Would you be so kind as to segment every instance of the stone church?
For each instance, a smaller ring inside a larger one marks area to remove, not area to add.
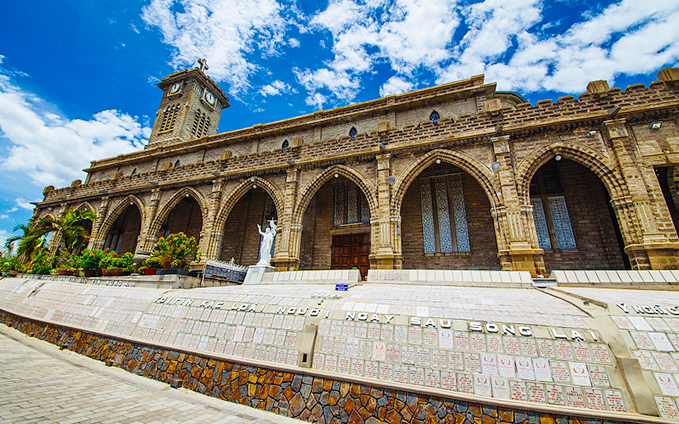
[[[151,251],[160,236],[182,231],[198,239],[203,259],[233,260],[240,265],[255,265],[261,239],[256,227],[275,219],[278,229],[272,262],[278,270],[358,269],[365,275],[368,269],[461,269],[528,270],[535,276],[562,269],[679,269],[678,211],[679,151],[679,68],[661,70],[651,86],[633,85],[623,90],[609,87],[604,80],[589,82],[584,94],[529,104],[519,93],[496,91],[496,83],[486,83],[482,76],[248,128],[216,134],[221,111],[229,106],[229,98],[199,67],[176,72],[158,83],[163,95],[150,138],[145,150],[91,162],[85,181],[76,180],[67,188],[45,187],[43,201],[37,204],[33,217],[62,216],[70,209],[89,208],[99,217],[91,226],[90,248],[111,248],[119,253]]]

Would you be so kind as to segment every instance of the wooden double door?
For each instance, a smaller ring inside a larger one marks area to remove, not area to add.
[[[360,233],[356,234],[352,234],[334,235],[332,239],[331,269],[347,269],[358,268],[362,276],[366,276],[369,268],[370,240],[370,233]]]

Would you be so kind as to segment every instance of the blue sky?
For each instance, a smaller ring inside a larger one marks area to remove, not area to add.
[[[517,91],[531,101],[584,92],[589,81],[603,79],[618,87],[655,81],[658,69],[679,66],[679,0],[480,0],[340,0],[336,1],[216,0],[70,0],[65,2],[25,0],[4,2],[0,22],[0,241],[4,242],[16,224],[27,223],[33,208],[29,202],[41,201],[44,186],[62,187],[86,176],[81,170],[94,160],[144,148],[162,93],[155,85],[160,79],[178,69],[195,66],[197,58],[207,57],[210,75],[231,99],[231,108],[222,111],[220,132],[272,121],[483,74],[501,90]]]

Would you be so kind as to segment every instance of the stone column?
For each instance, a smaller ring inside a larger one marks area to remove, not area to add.
[[[300,253],[302,232],[301,218],[299,224],[293,224],[293,212],[298,201],[299,170],[295,168],[289,168],[287,172],[284,198],[283,211],[278,211],[278,229],[276,238],[274,257],[271,261],[277,271],[298,270],[300,261],[299,257]]]
[[[151,197],[147,211],[146,221],[141,229],[137,245],[137,250],[149,252],[153,250],[158,239],[157,234],[150,234],[152,224],[157,212],[160,199],[162,193],[160,188],[151,189]]]
[[[50,239],[48,243],[47,247],[51,255],[56,255],[59,245],[62,234],[61,230],[52,232]],[[69,208],[69,204],[65,203],[61,203],[56,219],[63,219],[68,212]]]
[[[219,260],[219,254],[223,233],[223,229],[216,228],[216,221],[220,210],[222,195],[224,184],[224,179],[216,179],[212,181],[212,188],[210,201],[208,207],[208,216],[203,225],[200,247],[201,254],[201,264],[210,259]]]
[[[625,251],[628,255],[633,269],[679,269],[679,244],[668,236],[668,230],[663,231],[659,228],[657,220],[658,216],[669,216],[669,212],[662,196],[662,192],[652,167],[646,166],[635,160],[632,147],[632,140],[627,128],[625,119],[616,119],[604,122],[604,135],[610,143],[624,180],[629,192],[629,199],[623,198],[612,199],[612,203],[618,217],[625,242]]]
[[[97,218],[93,225],[90,239],[87,247],[90,249],[95,249],[99,250],[102,249],[106,238],[106,234],[99,234],[102,226],[107,217],[110,203],[110,196],[104,196],[102,198]]]
[[[544,251],[537,246],[535,237],[531,237],[530,233],[531,229],[527,222],[532,222],[532,208],[528,205],[522,205],[519,200],[515,172],[511,158],[511,148],[509,142],[509,136],[490,138],[494,150],[495,160],[501,165],[495,174],[500,185],[500,192],[494,194],[497,219],[496,233],[498,244],[498,253],[503,270],[518,270],[529,271],[534,276],[545,273],[544,262],[542,258]]]
[[[378,217],[371,217],[371,243],[377,242],[377,245],[371,244],[371,256],[374,260],[377,269],[401,269],[402,257],[394,253],[400,249],[394,247],[400,244],[400,217],[391,216],[391,183],[388,181],[391,176],[391,154],[381,154],[376,157],[377,165],[377,199],[378,205],[377,209]]]

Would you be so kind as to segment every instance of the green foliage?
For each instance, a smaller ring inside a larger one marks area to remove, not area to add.
[[[186,236],[183,232],[171,234],[166,237],[161,237],[156,246],[152,256],[158,258],[163,269],[174,268],[190,270],[190,262],[199,260],[200,256],[195,238]]]
[[[143,261],[143,262],[140,268],[140,269],[153,268],[157,269],[162,268],[162,264],[160,258],[152,256]]]
[[[134,261],[133,259],[134,255],[130,252],[126,252],[115,261],[115,267],[121,268],[125,271],[130,271],[130,272],[134,271]]]
[[[45,240],[44,236],[50,232],[49,228],[40,225],[36,222],[30,221],[27,225],[23,224],[18,225],[13,228],[13,231],[22,231],[24,234],[13,236],[8,238],[5,244],[6,248],[11,251],[14,243],[19,240],[19,245],[17,249],[16,256],[30,263],[35,251],[44,245]]]
[[[72,253],[81,249],[86,241],[90,238],[90,234],[82,225],[83,222],[88,221],[94,222],[97,218],[96,214],[88,209],[83,210],[71,210],[62,219],[46,218],[37,221],[49,232],[56,232],[60,237],[60,242],[63,242],[67,251]]]
[[[109,249],[101,250],[94,250],[86,249],[81,253],[79,262],[80,266],[83,270],[95,270],[101,268],[101,261],[105,256],[110,256]]]
[[[49,274],[52,269],[55,261],[55,257],[49,254],[49,252],[47,248],[43,246],[35,255],[28,268],[27,273],[32,274]]]
[[[56,268],[58,270],[76,270],[80,265],[79,261],[79,257],[73,254],[62,251],[58,259],[58,264]]]

